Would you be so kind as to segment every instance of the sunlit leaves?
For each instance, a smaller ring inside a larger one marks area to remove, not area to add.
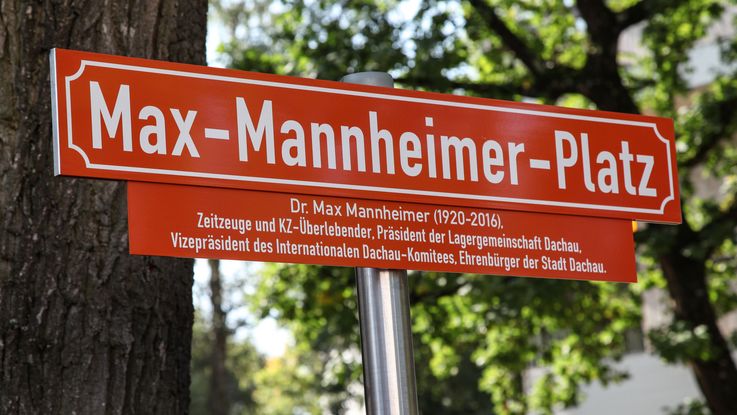
[[[691,327],[685,322],[676,320],[666,327],[655,329],[650,331],[649,336],[650,340],[659,353],[662,358],[671,363],[682,362],[686,362],[690,359],[697,359],[705,361],[711,360],[714,356],[710,341],[707,327],[702,325],[695,327]]]
[[[471,359],[482,371],[479,387],[490,394],[499,413],[521,413],[530,408],[543,410],[553,404],[572,405],[578,400],[578,385],[595,380],[612,381],[622,378],[602,360],[605,356],[614,357],[623,350],[624,332],[639,319],[639,309],[624,285],[576,283],[559,281],[535,280],[534,284],[525,279],[475,276],[463,276],[470,288],[464,294],[423,301],[413,307],[414,328],[421,341],[429,346],[438,362],[431,366],[436,374],[442,377],[451,375],[459,357],[452,352],[460,345],[475,345]],[[521,380],[526,370],[535,366],[553,368],[543,381],[547,384],[525,385]],[[439,279],[438,275],[421,277],[415,284],[422,286]],[[571,327],[576,327],[576,333],[563,334]],[[532,386],[532,393],[526,394],[528,386]],[[453,276],[447,276],[450,285]]]
[[[670,116],[674,115],[674,105],[676,96],[685,92],[688,86],[683,76],[689,69],[688,65],[689,53],[696,41],[704,36],[708,27],[720,14],[723,10],[724,4],[719,0],[681,2],[679,7],[666,9],[663,13],[656,14],[647,23],[643,32],[643,43],[649,52],[640,62],[658,81],[650,90],[650,96],[647,105],[663,115]]]
[[[711,415],[711,411],[709,410],[707,405],[701,400],[688,398],[684,400],[684,402],[679,404],[674,407],[670,407],[666,408],[665,412],[669,415]]]
[[[628,51],[614,50],[619,66],[608,74],[623,82],[641,112],[675,118],[680,179],[687,227],[650,225],[636,233],[641,283],[633,286],[416,272],[411,278],[412,312],[421,401],[444,414],[489,413],[491,401],[497,414],[514,414],[532,410],[548,414],[554,408],[574,404],[581,399],[580,386],[589,382],[616,382],[624,377],[613,369],[613,362],[624,352],[626,332],[640,327],[640,297],[646,290],[667,288],[659,260],[674,251],[702,267],[709,279],[709,298],[720,316],[737,307],[734,291],[737,254],[735,224],[728,216],[737,192],[737,146],[733,138],[737,128],[737,82],[732,74],[737,60],[737,41],[728,38],[719,43],[724,47],[722,77],[695,92],[688,81],[693,49],[706,37],[710,25],[722,15],[725,3],[719,0],[653,1],[643,21],[626,33],[642,41]],[[588,109],[607,101],[609,89],[597,98],[581,95],[580,78],[561,79],[587,67],[592,55],[602,52],[573,0],[487,0],[497,15],[533,56],[533,64],[525,63],[470,2],[426,0],[418,3],[384,0],[290,0],[268,10],[270,24],[258,33],[224,46],[235,67],[336,80],[350,71],[380,70],[417,83],[415,87],[496,98],[522,99]],[[302,352],[314,351],[319,369],[329,375],[317,381],[325,394],[361,379],[358,363],[333,351],[354,350],[359,341],[353,275],[350,269],[295,265],[275,267],[265,274],[253,301],[260,313],[272,315],[292,329]],[[677,322],[653,332],[650,340],[669,362],[692,358],[710,358],[709,338],[700,326],[693,328]],[[605,3],[617,14],[637,4],[638,0],[610,0]],[[608,86],[600,67],[589,82]],[[531,367],[542,368],[538,378],[525,377]],[[473,89],[473,85],[503,85],[505,89]],[[451,81],[466,81],[472,84],[464,89]],[[566,80],[566,88],[554,84]]]
[[[737,280],[734,275],[737,275],[737,244],[734,238],[730,240],[725,240],[712,256],[706,263],[707,268],[711,277],[709,280],[709,293],[710,299],[718,315],[722,315],[737,310]]]

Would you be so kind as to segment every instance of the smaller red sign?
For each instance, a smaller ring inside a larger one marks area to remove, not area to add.
[[[211,258],[469,273],[603,281],[636,282],[631,221],[622,220],[392,202],[175,185],[128,182],[130,250],[132,254],[201,258]]]

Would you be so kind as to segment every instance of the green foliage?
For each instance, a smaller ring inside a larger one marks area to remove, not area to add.
[[[337,80],[347,73],[366,70],[390,71],[401,86],[493,98],[521,99],[576,107],[633,110],[674,117],[685,223],[681,227],[650,225],[637,233],[641,283],[632,286],[417,272],[411,276],[412,308],[420,402],[429,412],[521,414],[532,410],[543,413],[580,402],[580,386],[595,381],[605,384],[622,380],[627,375],[613,371],[612,364],[625,350],[625,332],[640,328],[640,294],[647,288],[667,288],[660,265],[663,255],[677,253],[700,267],[708,277],[709,297],[719,316],[737,308],[734,280],[737,269],[737,147],[731,139],[737,130],[737,82],[733,73],[737,59],[737,39],[720,39],[725,73],[708,86],[693,91],[685,78],[691,70],[688,55],[729,3],[721,0],[650,1],[612,0],[601,4],[610,10],[584,15],[579,8],[595,6],[600,3],[553,0],[424,1],[417,3],[389,0],[285,0],[270,6],[267,0],[230,2],[234,37],[221,48],[235,68]],[[261,279],[257,293],[250,299],[260,314],[273,316],[294,332],[300,354],[313,356],[311,370],[324,375],[306,380],[320,396],[329,396],[334,409],[352,396],[348,386],[360,381],[361,374],[356,346],[359,342],[353,271],[346,268],[274,265]],[[651,332],[649,339],[665,359],[672,362],[713,358],[709,337],[703,329],[679,321]],[[628,53],[616,50],[618,30],[640,23],[642,46]],[[241,24],[251,18],[236,14],[245,9],[267,24]],[[698,413],[699,404],[688,404],[674,413]],[[535,380],[525,375],[532,366],[545,368]],[[700,185],[714,181],[717,191],[705,192]],[[599,64],[609,53],[615,59],[608,65]],[[607,24],[592,24],[614,15]],[[615,100],[617,90],[627,96]]]
[[[283,415],[287,414],[312,415],[322,415],[327,408],[330,413],[339,414],[344,398],[325,402],[321,397],[323,391],[315,386],[319,383],[322,371],[321,363],[311,351],[292,347],[287,349],[284,355],[279,357],[267,358],[258,353],[250,340],[246,339],[229,339],[226,367],[229,376],[228,397],[232,404],[230,414],[235,415]],[[190,413],[194,415],[206,415],[210,413],[207,405],[211,372],[210,359],[213,342],[210,328],[197,312],[193,329],[190,396]]]
[[[712,415],[704,401],[692,399],[688,399],[683,403],[678,405],[674,408],[666,408],[666,413],[669,415]]]
[[[682,321],[676,321],[667,326],[652,330],[649,334],[650,340],[662,358],[671,363],[684,363],[692,359],[697,359],[705,361],[711,361],[714,356],[707,328],[704,326],[691,327],[686,323]]]
[[[725,240],[706,264],[711,277],[709,281],[709,291],[710,299],[717,313],[721,316],[737,309],[737,283],[734,276],[737,275],[737,247],[734,240]]]
[[[208,364],[210,345],[208,328],[199,313],[195,313],[193,328],[191,363],[190,404],[190,413],[194,415],[203,414],[207,414],[207,393],[210,374],[210,370]]]
[[[271,264],[266,268],[254,294],[247,299],[256,313],[263,316],[270,315],[292,331],[297,343],[295,347],[301,359],[309,360],[308,370],[313,376],[310,387],[324,397],[332,413],[341,413],[345,402],[354,397],[347,386],[360,381],[361,375],[357,307],[354,288],[355,282],[352,269],[346,268],[299,265],[286,266]]]
[[[639,321],[639,310],[629,291],[622,285],[578,283],[538,279],[534,285],[526,279],[428,273],[416,273],[410,278],[413,302],[412,312],[417,362],[428,362],[417,364],[421,406],[446,408],[443,413],[488,413],[489,408],[485,403],[491,398],[498,413],[523,413],[529,408],[544,410],[556,404],[573,405],[579,400],[577,385],[595,380],[606,382],[622,380],[622,374],[615,371],[605,359],[619,356],[624,350],[624,332]],[[324,374],[318,381],[322,394],[339,400],[348,398],[345,394],[351,383],[360,381],[360,369],[356,346],[359,342],[353,274],[353,269],[302,265],[272,265],[261,280],[257,292],[250,300],[261,314],[275,317],[292,329],[300,347],[314,352],[322,362],[316,372]],[[533,386],[528,398],[521,378],[525,370],[534,365],[550,367],[550,372]],[[335,356],[340,349],[354,352]],[[457,399],[459,390],[468,399]]]
[[[658,13],[649,21],[643,32],[643,42],[649,52],[649,56],[642,60],[645,72],[655,77],[656,83],[649,90],[651,100],[644,102],[647,106],[654,109],[663,116],[675,117],[675,96],[687,92],[687,85],[682,74],[690,70],[688,66],[688,53],[693,47],[695,42],[704,36],[708,27],[723,11],[723,2],[719,0],[713,1],[695,1],[681,2],[678,7],[670,8],[667,13]]]
[[[322,1],[288,1],[278,2],[276,8],[285,9],[283,13],[263,13],[271,2],[262,0],[235,1],[227,8],[219,8],[222,15],[230,16],[224,20],[238,20],[237,16],[245,10],[248,17],[256,15],[265,20],[264,24],[257,25],[255,29],[247,25],[242,33],[234,29],[234,39],[222,45],[221,51],[232,59],[231,66],[256,71],[267,71],[272,73],[309,75],[318,78],[336,80],[348,73],[364,70],[386,70],[404,58],[402,52],[396,48],[392,42],[373,42],[374,39],[391,39],[397,36],[397,29],[385,18],[389,3],[360,0]]]
[[[309,358],[310,354],[300,354],[294,349],[289,349],[284,356],[268,359],[264,367],[255,374],[255,381],[258,387],[255,393],[255,398],[259,405],[258,415],[282,415],[287,414],[320,415],[324,412],[320,404],[320,395],[312,386],[317,383],[320,372],[314,361]],[[330,413],[339,413],[338,410]]]
[[[250,342],[231,342],[229,344],[226,366],[228,374],[228,394],[229,400],[232,404],[231,411],[232,415],[254,413],[259,406],[256,401],[254,395],[258,385],[254,381],[253,374],[259,371],[263,363],[263,359],[257,352]],[[204,415],[209,413],[207,405],[211,371],[210,366],[211,350],[213,342],[210,327],[201,317],[200,313],[196,313],[193,328],[191,367],[190,404],[190,413],[194,415]]]
[[[446,292],[445,296],[438,298],[431,294],[425,299],[419,296],[412,310],[415,330],[423,343],[429,345],[440,364],[429,363],[438,377],[457,371],[455,350],[461,345],[473,345],[472,360],[483,373],[479,383],[481,390],[490,393],[498,413],[524,413],[529,408],[543,410],[555,404],[574,405],[579,399],[576,385],[597,380],[607,382],[622,379],[603,359],[617,356],[624,351],[624,331],[640,318],[638,309],[624,286],[544,280],[535,280],[534,285],[527,279],[465,275],[461,276],[430,274],[416,277],[421,287],[439,282],[429,293]],[[534,384],[525,384],[522,380],[525,370],[533,366],[548,367],[551,371]],[[532,388],[528,397],[525,392],[526,385]]]

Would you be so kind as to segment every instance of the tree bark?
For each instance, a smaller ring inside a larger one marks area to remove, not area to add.
[[[660,264],[668,283],[668,290],[673,301],[675,318],[687,322],[691,328],[702,326],[706,327],[710,341],[710,347],[713,358],[708,360],[692,358],[689,364],[710,409],[716,415],[737,414],[737,397],[735,393],[737,385],[737,369],[732,359],[728,345],[717,324],[717,318],[709,298],[705,274],[704,262],[688,258],[677,252],[672,252],[660,257]]]
[[[676,235],[675,238],[656,238],[657,250],[665,253],[659,257],[659,264],[668,284],[668,292],[675,305],[674,313],[676,318],[686,322],[693,328],[704,325],[709,333],[710,347],[714,354],[712,360],[690,359],[689,364],[710,409],[716,415],[737,414],[737,366],[731,356],[728,345],[717,324],[717,317],[708,295],[706,268],[707,257],[690,258],[683,254],[687,245],[700,246],[700,235],[693,232],[685,220],[673,230],[654,228],[666,234]],[[579,10],[588,23],[589,34],[597,52],[588,54],[583,79],[580,83],[580,92],[594,101],[600,110],[634,113],[640,112],[632,96],[623,83],[616,60],[618,39],[623,27],[617,27],[615,16],[609,14],[605,3],[598,1],[578,1]]]
[[[226,368],[227,347],[228,329],[226,325],[227,314],[223,307],[221,276],[219,266],[219,260],[211,260],[208,261],[211,269],[210,286],[210,291],[212,310],[212,333],[213,342],[211,352],[211,373],[208,398],[208,410],[211,415],[228,415],[230,412],[230,405],[228,389],[228,374]]]
[[[55,47],[204,64],[207,1],[203,0],[113,1],[9,1],[0,2],[0,247],[0,414],[182,414],[188,411],[190,341],[193,312],[191,297],[192,261],[130,256],[127,251],[126,184],[118,182],[53,177],[48,51]]]

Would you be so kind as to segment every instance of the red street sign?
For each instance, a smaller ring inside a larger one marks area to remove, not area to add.
[[[673,123],[670,119],[574,109],[295,78],[55,49],[51,53],[52,67],[56,174],[359,198],[619,218],[678,223],[681,218],[677,180]]]
[[[130,252],[134,254],[266,261],[504,275],[625,282],[636,282],[633,240],[630,221],[536,213],[313,196],[190,186],[129,182],[128,191]]]

